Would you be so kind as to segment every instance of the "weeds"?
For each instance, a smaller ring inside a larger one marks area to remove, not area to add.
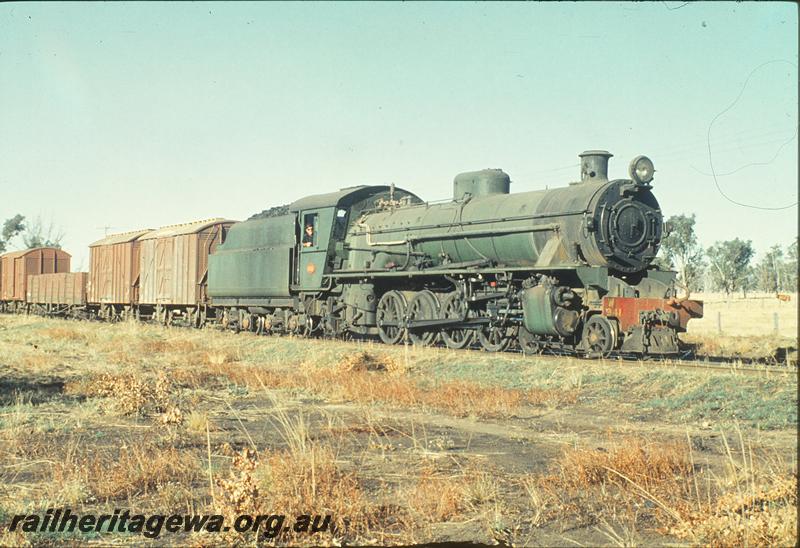
[[[639,439],[620,440],[606,449],[570,449],[565,451],[552,475],[526,479],[524,486],[531,497],[531,506],[540,509],[535,515],[534,526],[542,526],[544,514],[551,519],[572,515],[594,526],[614,544],[629,546],[637,543],[637,527],[653,520],[661,525],[659,530],[699,544],[756,546],[787,545],[795,542],[797,533],[797,475],[773,471],[759,472],[752,457],[748,460],[742,443],[742,462],[736,462],[723,436],[728,451],[729,465],[727,476],[717,477],[707,469],[695,469],[690,442],[649,443]],[[702,494],[699,485],[707,486]]]
[[[163,371],[154,376],[137,375],[133,373],[123,373],[117,374],[105,373],[90,377],[86,380],[67,383],[65,393],[73,395],[104,398],[110,411],[123,415],[144,415],[156,413],[167,413],[162,422],[167,423],[180,422],[181,414],[174,402],[176,397],[174,384]]]
[[[130,442],[122,446],[118,450],[108,449],[93,451],[79,440],[75,440],[73,446],[68,449],[63,460],[55,463],[52,468],[52,481],[54,486],[66,486],[82,496],[87,493],[99,500],[127,499],[134,496],[152,493],[170,483],[190,485],[200,477],[201,473],[200,463],[191,453],[183,452],[173,447],[161,449],[154,445]],[[88,499],[78,501],[73,493],[72,503],[83,502]],[[62,496],[68,495],[62,492]]]
[[[788,427],[796,424],[794,380],[709,376],[680,371],[658,371],[571,360],[554,365],[516,356],[369,345],[166,329],[132,323],[111,326],[0,317],[0,341],[7,366],[0,376],[0,515],[62,505],[99,513],[114,505],[152,512],[331,514],[336,530],[314,537],[287,534],[271,541],[280,544],[383,544],[472,539],[525,544],[566,544],[569,528],[582,543],[628,545],[655,541],[719,545],[793,544],[796,533],[796,462],[776,461],[745,441],[747,430],[736,441],[707,435],[701,441],[664,439],[669,421],[735,419],[777,429],[758,436],[764,447],[777,440],[784,454]],[[260,543],[259,537],[170,537],[177,544]],[[617,410],[627,435],[602,437],[601,426]],[[0,530],[0,544],[18,545],[32,539]],[[627,411],[651,413],[631,421]],[[571,446],[563,451],[548,448],[565,441]],[[101,542],[136,542],[101,536]],[[602,408],[602,423],[591,419]]]
[[[234,456],[228,478],[216,480],[220,495],[217,500],[219,511],[231,521],[239,514],[259,515],[280,514],[291,516],[311,514],[332,516],[332,528],[324,533],[326,538],[359,538],[366,534],[372,526],[379,524],[380,513],[368,503],[354,473],[343,472],[338,466],[330,449],[314,445],[302,453],[290,451],[259,452],[246,447]],[[284,541],[292,537],[293,531],[280,533]],[[320,542],[315,538],[314,543]]]

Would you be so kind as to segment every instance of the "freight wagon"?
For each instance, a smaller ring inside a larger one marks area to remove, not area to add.
[[[6,253],[0,256],[0,311],[22,311],[27,309],[27,287],[29,276],[34,275],[69,272],[71,255],[63,250],[51,247],[41,247],[31,249]]]

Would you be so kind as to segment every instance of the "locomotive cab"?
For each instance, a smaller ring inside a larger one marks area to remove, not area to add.
[[[296,264],[293,289],[299,291],[318,291],[324,288],[324,275],[342,268],[346,262],[349,249],[344,242],[349,228],[365,211],[409,205],[422,202],[419,198],[410,192],[392,186],[360,186],[342,188],[339,192],[311,196],[298,200],[289,206],[290,211],[296,213],[299,233]]]

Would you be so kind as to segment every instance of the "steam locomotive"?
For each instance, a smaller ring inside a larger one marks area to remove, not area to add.
[[[456,175],[452,199],[432,203],[396,186],[353,186],[331,193],[305,197],[289,205],[273,208],[240,223],[219,219],[161,231],[140,231],[94,243],[85,299],[67,306],[32,296],[23,303],[0,302],[0,307],[117,319],[131,315],[164,323],[217,324],[227,329],[326,337],[377,337],[387,344],[444,345],[450,348],[480,347],[493,352],[518,346],[524,353],[557,352],[596,357],[616,353],[673,355],[681,350],[678,336],[691,318],[702,317],[702,302],[676,299],[675,274],[653,266],[663,233],[663,215],[652,191],[653,163],[644,155],[632,159],[627,179],[608,180],[609,152],[593,150],[581,153],[581,180],[560,188],[511,194],[509,175],[496,168]],[[112,272],[103,279],[122,279],[122,295],[106,296],[96,272],[117,265],[125,272]],[[108,246],[128,245],[126,260],[103,262],[94,258]],[[142,281],[155,288],[176,286],[172,291],[139,291]],[[152,261],[142,259],[148,241],[153,243]]]
[[[562,188],[511,194],[509,176],[501,170],[472,171],[455,176],[453,199],[438,203],[424,202],[412,193],[393,186],[360,186],[306,198],[231,227],[226,239],[209,258],[208,292],[226,327],[335,337],[377,335],[384,343],[443,344],[453,349],[478,344],[487,351],[501,351],[516,343],[528,354],[549,350],[597,356],[616,351],[645,354],[672,354],[679,351],[678,332],[685,331],[688,319],[702,316],[702,302],[675,299],[674,273],[652,267],[662,237],[663,215],[652,192],[653,162],[641,155],[630,163],[630,179],[607,179],[608,151],[588,151],[581,154],[581,180]],[[299,245],[304,227],[311,227],[314,241]]]

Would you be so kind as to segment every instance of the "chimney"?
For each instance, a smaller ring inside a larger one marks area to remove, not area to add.
[[[608,182],[608,161],[613,155],[607,151],[601,150],[589,150],[579,154],[581,161],[581,183],[598,182]]]

